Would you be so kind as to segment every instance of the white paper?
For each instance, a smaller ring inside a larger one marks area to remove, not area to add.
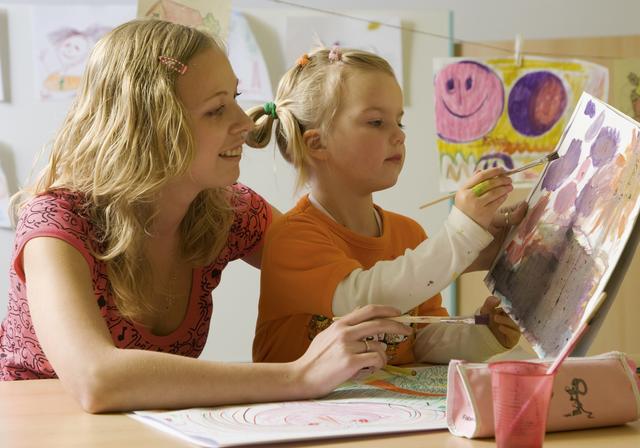
[[[447,366],[432,366],[419,369],[416,376],[397,376],[379,372],[361,381],[347,383],[324,399],[303,401],[208,408],[198,408],[166,412],[150,411],[140,411],[129,415],[135,419],[201,446],[210,447],[282,442],[440,429],[446,428],[446,388]],[[421,391],[425,396],[418,396]]]
[[[75,96],[89,54],[96,42],[105,34],[118,25],[135,18],[135,7],[120,5],[98,6],[33,6],[33,18],[35,73],[36,91],[39,98],[46,100],[70,98]]]
[[[229,35],[227,44],[230,62],[235,73],[239,80],[238,90],[242,95],[239,99],[246,101],[266,102],[273,100],[273,93],[271,83],[264,58],[259,46],[244,15],[234,10],[231,17]]]
[[[328,48],[337,45],[346,48],[355,48],[368,51],[378,55],[387,60],[393,69],[397,80],[402,88],[403,78],[402,47],[400,24],[400,18],[389,17],[385,18],[377,17],[366,17],[372,21],[368,22],[340,17],[326,17],[314,16],[298,17],[292,16],[287,18],[286,39],[286,62],[289,67],[304,53],[309,53],[320,44]]]

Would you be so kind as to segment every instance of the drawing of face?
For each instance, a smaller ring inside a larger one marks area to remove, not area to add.
[[[84,60],[89,50],[89,42],[87,38],[80,34],[76,34],[70,36],[62,41],[59,45],[58,50],[58,56],[60,57],[61,63],[65,66],[70,66],[78,63]]]
[[[561,79],[553,73],[545,71],[536,71],[525,75],[519,79],[511,90],[508,102],[508,114],[513,128],[521,134],[528,136],[539,136],[549,131],[561,117],[565,110],[567,103],[567,94]]]
[[[482,156],[478,161],[475,168],[485,170],[491,168],[499,167],[500,166],[508,170],[514,169],[514,164],[512,158],[508,154],[499,152],[487,154]]]
[[[436,128],[439,135],[444,140],[454,142],[465,142],[475,140],[485,135],[494,127],[503,110],[504,104],[504,92],[501,80],[491,69],[484,65],[471,61],[463,61],[446,66],[436,75],[435,83]]]

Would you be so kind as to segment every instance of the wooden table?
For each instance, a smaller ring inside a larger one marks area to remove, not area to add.
[[[0,382],[0,447],[5,448],[27,447],[68,448],[72,447],[93,448],[107,447],[111,448],[122,447],[151,448],[186,447],[191,445],[134,420],[122,414],[94,415],[85,413],[71,396],[65,392],[58,380],[36,380],[32,381]],[[365,448],[400,447],[404,448],[423,447],[463,448],[496,446],[493,439],[470,440],[453,436],[446,430],[416,433],[369,437],[345,438],[293,444],[279,445],[284,447],[309,446]],[[640,420],[627,425],[601,429],[547,434],[545,448],[565,447],[596,448],[640,447]]]

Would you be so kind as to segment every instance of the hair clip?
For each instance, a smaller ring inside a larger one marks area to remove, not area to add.
[[[274,119],[278,118],[276,111],[276,104],[273,102],[268,102],[263,105],[263,109],[266,114],[270,116]]]
[[[342,53],[340,48],[338,45],[334,45],[330,51],[329,50],[328,58],[330,62],[338,62],[342,60]]]
[[[181,62],[176,59],[166,56],[159,56],[158,58],[160,62],[167,66],[169,68],[175,71],[181,75],[183,75],[186,73],[188,66]]]
[[[308,55],[309,54],[305,53],[299,57],[297,61],[297,65],[301,67],[303,67],[308,64],[310,60]]]

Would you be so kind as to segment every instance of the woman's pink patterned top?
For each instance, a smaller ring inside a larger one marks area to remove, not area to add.
[[[59,238],[75,247],[85,258],[91,271],[96,303],[117,347],[160,351],[192,357],[200,356],[206,342],[212,313],[212,290],[219,284],[222,271],[230,261],[244,257],[261,246],[265,232],[271,221],[271,209],[267,202],[259,195],[244,185],[235,184],[232,202],[235,213],[235,219],[225,246],[213,264],[193,270],[192,288],[185,320],[175,331],[165,336],[154,335],[144,327],[120,315],[111,295],[105,264],[92,256],[90,248],[98,250],[92,225],[83,214],[79,195],[62,190],[34,197],[23,209],[18,223],[10,273],[8,313],[0,327],[0,380],[55,378],[55,373],[42,350],[35,333],[30,315],[22,261],[22,253],[26,242],[33,238],[46,236]]]

